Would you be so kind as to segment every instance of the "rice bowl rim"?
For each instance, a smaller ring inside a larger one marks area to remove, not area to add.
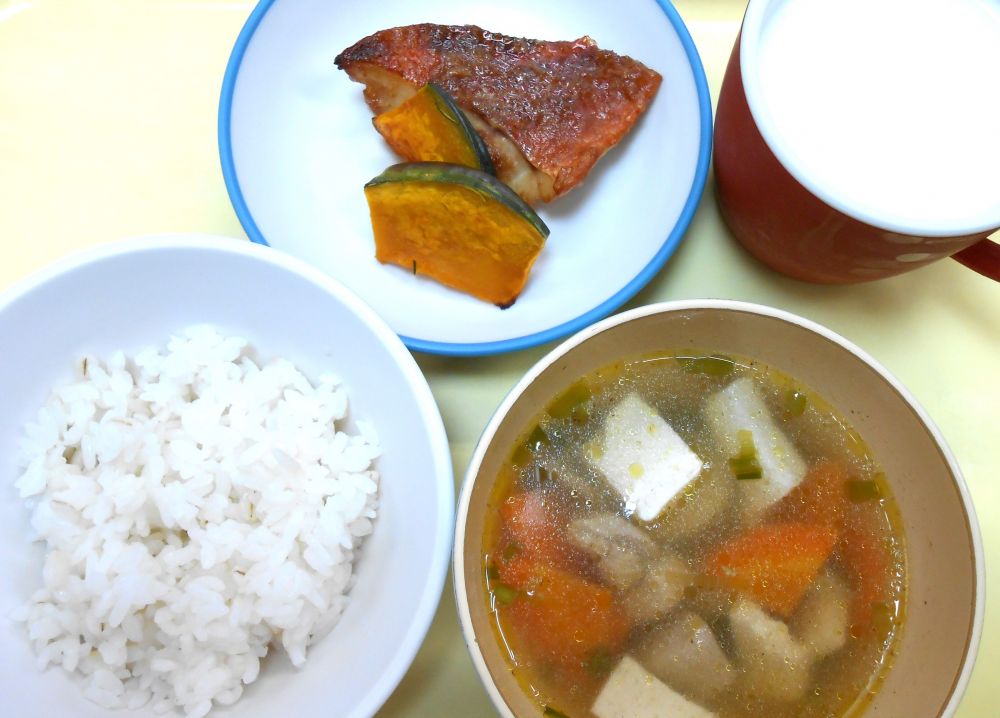
[[[973,599],[974,605],[961,666],[938,718],[951,718],[956,712],[968,686],[978,654],[983,630],[986,605],[985,582],[986,574],[984,548],[980,525],[971,494],[958,461],[937,425],[913,394],[875,358],[845,337],[821,324],[791,312],[771,306],[739,300],[698,298],[665,301],[634,308],[601,320],[562,341],[533,364],[501,401],[488,421],[477,441],[462,481],[457,508],[452,568],[455,578],[453,588],[463,639],[479,679],[495,709],[504,718],[517,718],[501,694],[479,645],[480,638],[474,628],[465,576],[467,524],[473,491],[486,455],[512,408],[520,398],[546,370],[595,336],[620,326],[655,315],[700,310],[750,314],[775,319],[810,332],[839,347],[873,371],[878,378],[892,388],[925,427],[948,468],[951,481],[960,501],[966,522],[973,559],[975,583]]]
[[[215,235],[195,233],[176,234],[165,233],[118,240],[70,254],[28,275],[0,292],[0,316],[17,301],[60,277],[87,270],[91,266],[122,256],[173,250],[214,252],[258,261],[294,275],[299,280],[316,286],[356,315],[386,350],[413,395],[422,421],[430,437],[436,508],[439,518],[434,529],[433,550],[427,577],[408,630],[397,644],[391,660],[361,701],[349,714],[349,718],[371,717],[381,707],[396,688],[411,665],[428,631],[441,599],[450,561],[455,513],[454,477],[449,444],[440,412],[426,379],[412,355],[389,325],[363,300],[336,280],[298,259],[273,249],[237,239]]]

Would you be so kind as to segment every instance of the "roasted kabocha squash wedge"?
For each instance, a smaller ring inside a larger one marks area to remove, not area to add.
[[[376,245],[376,258],[383,263],[392,263],[504,308],[513,304],[525,285],[529,272],[550,231],[535,212],[513,191],[494,177],[478,170],[453,164],[428,162],[396,164],[365,185]]]
[[[463,112],[445,90],[432,83],[427,83],[409,99],[393,109],[375,117],[372,122],[388,143],[401,157],[410,162],[444,162],[466,166],[491,174],[496,174],[488,149]]]

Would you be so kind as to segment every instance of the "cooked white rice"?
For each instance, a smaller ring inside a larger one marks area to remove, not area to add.
[[[204,716],[214,704],[231,705],[258,675],[261,658],[279,642],[295,666],[305,662],[307,646],[330,631],[342,613],[352,581],[352,557],[361,539],[373,530],[379,479],[371,464],[380,451],[372,427],[356,420],[357,436],[343,431],[349,398],[334,376],[322,376],[315,387],[288,361],[280,359],[259,366],[248,354],[247,341],[198,326],[170,340],[165,351],[147,350],[130,359],[118,352],[104,361],[91,356],[79,362],[75,381],[55,389],[21,443],[24,472],[15,485],[32,507],[32,526],[45,545],[44,584],[21,613],[42,669],[53,663],[84,676],[84,695],[101,706],[138,708],[150,702],[158,714],[178,707],[191,717]]]

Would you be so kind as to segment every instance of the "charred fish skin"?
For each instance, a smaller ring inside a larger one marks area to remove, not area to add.
[[[365,99],[376,113],[388,110],[406,90],[397,84],[408,84],[410,94],[429,81],[442,86],[468,114],[478,116],[509,139],[531,166],[549,178],[551,190],[539,189],[544,201],[560,195],[580,183],[600,157],[624,137],[656,95],[662,76],[634,59],[599,48],[589,36],[572,41],[543,41],[501,35],[472,25],[456,26],[420,24],[382,30],[362,39],[338,55],[334,62],[353,79],[366,84]],[[483,136],[494,156],[505,153],[490,136]]]

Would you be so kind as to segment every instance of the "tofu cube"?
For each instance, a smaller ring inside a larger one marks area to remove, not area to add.
[[[591,461],[604,475],[610,485],[622,496],[628,510],[633,511],[640,520],[648,522],[656,519],[669,501],[701,472],[702,461],[662,417],[636,394],[628,395],[610,411],[605,423],[603,449],[599,457],[592,457]]]
[[[743,504],[750,515],[759,514],[786,495],[803,480],[808,468],[794,445],[776,424],[750,378],[743,377],[734,381],[707,400],[705,413],[719,443],[731,457],[740,453],[739,431],[750,431],[763,478],[739,481]]]
[[[715,714],[692,702],[669,687],[650,673],[632,657],[625,656],[611,674],[594,703],[592,711],[596,718],[715,718]]]

